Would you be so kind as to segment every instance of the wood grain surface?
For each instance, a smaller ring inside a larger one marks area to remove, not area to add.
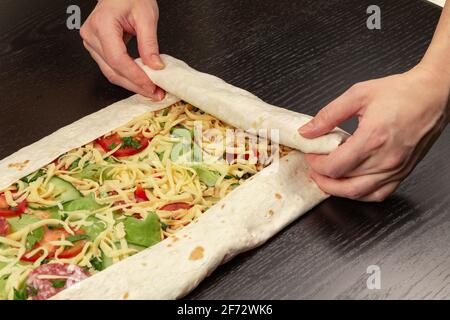
[[[161,51],[182,59],[198,69],[218,76],[259,96],[267,102],[305,113],[313,114],[355,82],[405,71],[419,61],[431,39],[440,11],[436,6],[420,0],[373,1],[353,0],[300,1],[290,0],[269,1],[255,0],[161,0],[159,34]],[[232,299],[395,298],[450,298],[450,133],[447,129],[427,156],[393,196],[382,204],[368,204],[334,198],[329,199],[301,218],[260,248],[242,255],[218,269],[187,297],[191,299]],[[67,5],[80,4],[84,20],[97,1],[35,0],[1,0],[0,5],[0,159],[58,129],[117,100],[127,97],[131,93],[107,83],[83,47],[77,31],[68,30],[65,25]],[[382,11],[382,30],[366,29],[366,9],[369,4],[378,4]],[[366,286],[366,267],[377,264],[381,269],[381,290],[368,290]],[[350,121],[344,128],[352,131],[356,124]],[[135,43],[130,43],[130,50],[136,56]]]

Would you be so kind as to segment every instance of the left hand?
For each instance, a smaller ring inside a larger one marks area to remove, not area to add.
[[[155,71],[165,67],[159,55],[158,38],[157,40],[158,6],[156,0],[101,0],[97,5],[80,30],[80,34],[83,39],[83,43],[105,76],[110,82],[150,98],[154,101],[159,101],[163,99],[165,94],[163,90],[155,85],[127,52],[126,42],[135,34],[137,38],[138,50],[143,62]]]
[[[310,174],[322,190],[332,195],[365,201],[382,201],[397,188],[400,183],[413,169],[424,156],[449,122],[449,84],[438,73],[419,64],[413,69],[405,73],[356,84],[335,100],[322,109],[309,123],[298,130],[305,138],[314,138],[327,133],[344,121],[354,116],[358,116],[359,120],[358,128],[350,138],[329,155],[307,154],[306,158],[311,168]]]

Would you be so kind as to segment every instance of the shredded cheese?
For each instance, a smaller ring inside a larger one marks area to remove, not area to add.
[[[94,141],[68,152],[40,170],[30,182],[20,181],[0,192],[9,206],[15,207],[24,201],[38,208],[28,208],[24,213],[38,219],[5,236],[0,238],[0,281],[7,278],[1,297],[13,299],[15,290],[21,287],[30,272],[44,263],[68,263],[88,268],[90,273],[95,273],[94,260],[110,259],[114,264],[140,251],[127,242],[126,218],[131,217],[145,219],[154,212],[159,218],[161,239],[173,236],[178,230],[194,221],[246,179],[263,168],[276,155],[286,153],[288,148],[275,149],[266,138],[254,145],[256,137],[240,131],[234,131],[232,127],[184,102],[180,102],[163,110],[143,114],[124,126],[105,135],[103,139],[121,139],[104,149]],[[50,182],[53,177],[63,180],[84,197],[92,197],[98,207],[69,210],[59,197],[66,190]],[[124,157],[117,157],[117,152],[135,146],[140,147],[144,141],[137,138],[148,139],[148,145],[137,153]],[[51,234],[55,228],[60,236],[34,240],[30,248],[29,238],[39,234],[38,230]],[[57,275],[40,275],[38,279],[47,280],[65,278]],[[137,199],[138,187],[147,199]],[[32,263],[24,263],[20,260],[37,257]],[[258,162],[258,154],[263,155],[268,162]],[[62,219],[54,218],[50,213],[56,211]],[[88,230],[98,229],[97,233],[84,234]],[[77,249],[72,255],[67,255],[68,250]],[[174,206],[172,210],[163,209],[167,206]],[[75,241],[84,241],[82,246]],[[179,202],[184,205],[177,209]],[[204,171],[199,173],[198,166]],[[77,239],[80,234],[85,236]]]

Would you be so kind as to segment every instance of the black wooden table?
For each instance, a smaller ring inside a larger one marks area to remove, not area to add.
[[[289,0],[270,1],[252,0],[162,0],[160,4],[161,16],[159,30],[161,51],[183,59],[196,68],[218,76],[259,96],[270,103],[313,115],[323,106],[355,82],[405,71],[419,61],[431,39],[441,9],[419,0],[352,0],[301,1]],[[391,198],[380,204],[367,204],[336,198],[329,199],[301,218],[260,248],[239,256],[217,270],[187,298],[199,299],[358,298],[450,298],[450,133],[447,129],[422,163]],[[0,158],[49,134],[59,128],[129,95],[125,90],[111,85],[105,80],[83,47],[77,32],[66,29],[66,9],[69,4],[80,4],[84,21],[96,2],[85,0],[0,0]],[[366,9],[369,4],[379,4],[382,15],[382,30],[366,29]],[[368,265],[379,265],[381,272],[381,290],[369,290],[366,286]],[[346,128],[351,130],[355,123],[350,123]]]

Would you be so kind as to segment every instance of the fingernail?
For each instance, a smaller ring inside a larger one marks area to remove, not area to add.
[[[312,121],[308,122],[308,123],[304,125],[298,130],[300,134],[304,134],[309,132],[310,131],[314,128],[314,123]]]
[[[152,54],[150,57],[151,65],[152,63],[151,67],[155,69],[163,69],[165,66],[162,60],[158,54]]]
[[[152,84],[144,84],[142,87],[144,91],[150,94],[151,95],[155,94],[156,86]]]
[[[165,95],[165,91],[158,87],[156,87],[154,94],[154,96],[156,100],[156,101],[160,101],[164,99]]]

